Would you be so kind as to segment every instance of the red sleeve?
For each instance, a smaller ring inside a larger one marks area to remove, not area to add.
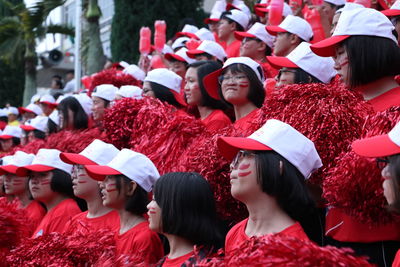
[[[25,209],[29,218],[30,222],[31,222],[32,230],[36,229],[36,228],[42,220],[46,213],[46,211],[44,207],[40,205],[37,201],[33,200]]]
[[[241,222],[240,222],[233,227],[231,229],[228,233],[226,237],[225,244],[225,253],[228,254],[236,247],[247,239],[249,238],[245,236],[244,231],[247,224],[248,219],[246,219]]]
[[[232,123],[228,117],[220,110],[215,110],[206,118],[202,121],[206,127],[209,131],[213,132],[228,126]]]

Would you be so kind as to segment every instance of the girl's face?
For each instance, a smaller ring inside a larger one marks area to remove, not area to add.
[[[155,98],[155,95],[153,90],[152,89],[150,82],[144,82],[143,85],[143,89],[142,87],[143,91],[143,96],[147,96]]]
[[[8,138],[10,139],[1,139],[0,141],[1,147],[4,152],[6,152],[10,151],[13,146],[13,143],[12,138]]]
[[[106,107],[106,101],[101,98],[94,96],[92,96],[93,104],[91,108],[93,119],[96,121],[98,121],[102,119],[104,114],[104,111]],[[60,121],[60,125],[64,125],[61,123]],[[70,118],[72,117],[70,116],[69,116]]]
[[[390,164],[387,164],[382,170],[381,174],[384,179],[382,186],[383,186],[384,194],[388,204],[390,205],[394,203],[395,201],[395,194],[393,190],[393,182],[389,169]]]
[[[17,195],[25,193],[28,189],[28,181],[27,177],[20,177],[10,173],[9,173],[5,175],[4,183],[5,191],[6,195]]]
[[[234,159],[231,164],[231,172],[230,177],[231,189],[231,193],[234,198],[242,202],[246,203],[247,200],[258,193],[262,193],[261,188],[257,181],[256,163],[255,158],[255,154],[249,151],[240,150]]]
[[[147,205],[148,213],[149,228],[154,231],[160,232],[161,234],[162,230],[161,210],[161,209],[155,200],[153,195],[153,198],[151,202]]]
[[[341,45],[335,49],[336,53],[336,54],[333,58],[335,63],[334,67],[340,77],[341,81],[347,85],[351,84],[350,83],[349,70],[349,64],[347,52],[344,47],[345,46]]]
[[[247,99],[250,89],[250,81],[244,73],[237,73],[233,74],[229,69],[220,77],[221,88],[222,94],[225,100],[233,105],[242,105],[250,101]]]
[[[33,141],[36,140],[35,136],[33,131],[29,131],[27,134],[27,139],[28,143]]]
[[[197,71],[196,68],[191,67],[187,70],[185,78],[186,83],[185,84],[184,92],[186,97],[186,101],[189,105],[193,106],[197,106],[201,104],[202,100],[202,97],[198,81]]]
[[[106,176],[105,180],[102,182],[100,182],[100,186],[102,197],[103,205],[111,208],[119,210],[119,209],[123,209],[125,204],[125,195],[123,185],[120,191],[119,192],[116,183],[116,177],[111,175],[110,176]]]
[[[5,191],[3,191],[4,181],[5,177],[4,175],[0,175],[0,196],[4,196],[5,195]]]
[[[98,196],[100,192],[100,190],[99,185],[97,181],[89,177],[83,165],[74,165],[73,168],[72,176],[72,180],[74,195],[78,197],[83,199],[87,199],[91,197],[92,196]]]
[[[29,186],[32,196],[34,199],[45,203],[52,200],[58,194],[52,190],[51,187],[51,180],[53,175],[54,174],[50,171],[46,172],[32,172],[30,176],[29,185]]]
[[[283,86],[284,85],[294,84],[295,82],[295,72],[297,72],[293,69],[287,68],[282,68],[279,72],[279,73],[277,77],[277,82],[276,86],[279,87]]]
[[[186,68],[186,64],[184,62],[178,61],[174,61],[169,64],[169,69],[174,72],[178,75],[183,78],[185,78]]]

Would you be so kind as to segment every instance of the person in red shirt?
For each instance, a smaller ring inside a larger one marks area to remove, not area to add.
[[[262,68],[257,62],[247,57],[237,57],[235,58],[229,58],[225,63],[221,69],[213,72],[204,77],[203,81],[208,94],[215,99],[221,99],[234,109],[235,117],[234,127],[238,129],[246,130],[252,122],[252,120],[256,117],[258,110],[263,104],[265,96],[265,91],[263,87],[264,75]]]
[[[85,93],[80,94],[76,94],[72,96],[69,96],[63,99],[58,105],[57,109],[59,110],[60,122],[60,128],[70,130],[85,129],[89,127],[90,117],[92,113],[93,100]]]
[[[142,154],[128,149],[123,149],[106,165],[86,165],[85,168],[88,174],[94,179],[102,181],[100,185],[103,203],[104,206],[115,209],[119,213],[120,221],[120,227],[115,235],[116,243],[116,250],[118,255],[128,255],[148,265],[156,263],[163,255],[163,249],[161,241],[157,233],[150,230],[148,223],[144,216],[149,199],[148,194],[152,189],[154,183],[160,177],[157,169],[149,158]]]
[[[170,267],[174,267],[187,266],[183,264],[188,261],[192,264],[195,264],[197,259],[194,252],[194,246],[200,249],[199,257],[201,258],[207,255],[209,252],[218,250],[222,245],[223,239],[218,226],[215,204],[210,186],[206,180],[198,173],[189,173],[177,172],[163,175],[157,181],[154,187],[153,199],[148,205],[149,227],[153,230],[158,232],[166,236],[168,240],[170,248],[169,254],[158,263],[157,266]]]
[[[364,99],[370,103],[376,112],[384,111],[389,113],[389,108],[400,105],[400,87],[393,77],[400,73],[400,49],[397,44],[397,39],[393,34],[394,27],[390,20],[381,13],[375,10],[367,8],[355,8],[351,10],[343,10],[332,37],[311,45],[311,50],[317,55],[327,57],[332,56],[335,62],[334,66],[343,82],[352,90],[356,91],[362,95]],[[390,223],[375,225],[360,222],[358,218],[346,214],[342,209],[335,207],[330,207],[326,219],[326,234],[330,243],[339,246],[352,247],[359,255],[368,255],[371,262],[385,265],[390,262],[398,248],[400,239],[400,229],[396,223]],[[366,130],[368,126],[368,118],[366,118]],[[337,161],[347,156],[348,152]]]
[[[69,164],[73,164],[72,181],[74,195],[86,201],[88,210],[78,214],[72,218],[65,228],[65,232],[68,233],[78,232],[85,233],[92,231],[103,229],[109,229],[116,232],[119,228],[119,218],[118,213],[110,208],[103,205],[99,186],[97,181],[89,177],[83,165],[104,165],[110,162],[117,154],[120,151],[112,145],[96,139],[79,154],[71,153],[61,153],[60,156],[61,160]]]
[[[208,130],[214,132],[231,124],[231,121],[223,111],[227,107],[224,103],[209,96],[205,88],[204,89],[203,78],[208,74],[221,68],[221,64],[214,61],[201,61],[190,64],[185,79],[186,80],[185,91],[185,99],[189,106],[193,106],[197,108],[200,114],[200,118]]]
[[[249,18],[247,14],[241,11],[236,9],[232,9],[232,10],[224,12],[221,15],[218,26],[218,34],[219,40],[225,44],[225,50],[228,58],[233,57],[238,57],[240,53],[240,48],[241,42],[235,38],[234,31],[246,31],[249,23]]]
[[[63,232],[66,223],[75,215],[82,212],[77,203],[73,198],[71,175],[72,166],[61,161],[59,157],[60,151],[55,149],[40,149],[31,164],[17,168],[16,175],[23,177],[29,176],[29,187],[34,199],[42,203],[46,206],[47,212],[31,237],[36,237],[53,232]]]
[[[20,207],[26,211],[29,218],[30,226],[32,231],[35,230],[38,225],[46,213],[45,208],[38,202],[32,199],[31,194],[29,190],[29,181],[28,177],[19,177],[16,175],[16,171],[19,166],[27,165],[31,164],[34,158],[34,154],[28,154],[21,151],[17,151],[12,157],[11,161],[6,165],[0,167],[0,175],[5,175],[4,188],[5,186],[5,192],[8,196],[12,196],[19,201]]]
[[[228,232],[225,243],[225,251],[228,255],[235,247],[254,236],[262,236],[274,233],[279,233],[295,237],[304,240],[309,240],[300,223],[306,227],[311,226],[310,221],[318,217],[314,202],[305,185],[305,180],[316,170],[322,166],[321,160],[312,141],[286,123],[276,120],[268,120],[263,126],[248,137],[219,137],[217,144],[222,156],[232,161],[230,179],[232,196],[246,205],[250,217],[236,225]],[[319,229],[308,229],[314,231]],[[319,235],[323,234],[321,229]]]

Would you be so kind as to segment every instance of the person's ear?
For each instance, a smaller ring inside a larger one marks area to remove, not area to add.
[[[127,188],[126,195],[128,196],[132,196],[134,193],[137,187],[137,183],[133,181],[130,181],[128,185],[128,190]]]

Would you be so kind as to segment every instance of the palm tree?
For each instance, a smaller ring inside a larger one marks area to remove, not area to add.
[[[32,7],[28,7],[23,3],[16,5],[6,0],[0,0],[3,3],[12,11],[12,15],[0,19],[0,56],[6,60],[11,62],[22,55],[25,68],[25,81],[23,103],[25,106],[29,102],[32,95],[36,93],[36,69],[38,61],[38,56],[36,52],[36,45],[38,40],[42,40],[47,34],[54,34],[59,33],[74,36],[74,29],[68,25],[55,24],[45,25],[45,22],[50,12],[56,8],[64,4],[65,0],[41,0],[35,3]]]

